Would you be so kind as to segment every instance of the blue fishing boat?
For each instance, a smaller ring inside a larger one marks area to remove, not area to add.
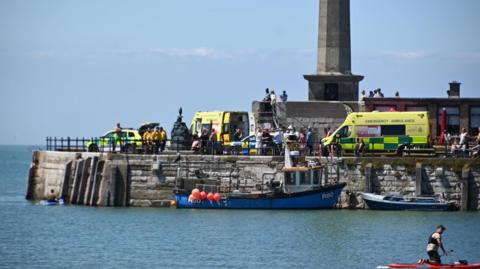
[[[345,183],[339,183],[303,191],[293,192],[276,191],[261,193],[256,192],[248,193],[223,193],[222,198],[218,201],[212,201],[205,199],[201,200],[189,199],[190,192],[179,191],[175,194],[176,198],[176,204],[178,208],[193,208],[216,209],[325,209],[334,208]]]
[[[378,195],[370,193],[362,193],[362,197],[365,202],[370,209],[375,210],[398,210],[421,211],[446,211],[455,209],[455,203],[451,202],[447,202],[441,201],[434,197],[406,197],[398,195]]]

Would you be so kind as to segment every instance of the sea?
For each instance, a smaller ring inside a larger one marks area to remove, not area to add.
[[[442,237],[447,250],[454,250],[442,261],[451,262],[461,259],[480,263],[480,212],[392,212],[360,210],[207,210],[164,208],[113,208],[70,206],[42,206],[37,202],[25,200],[28,170],[32,151],[39,148],[34,146],[0,146],[0,268],[131,268],[135,269],[174,268],[373,268],[395,262],[412,263],[427,256],[425,249],[428,237],[438,225],[443,224],[447,229]]]

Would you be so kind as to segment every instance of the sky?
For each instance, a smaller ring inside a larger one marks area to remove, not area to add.
[[[98,137],[121,122],[124,127],[137,127],[144,122],[159,122],[169,130],[176,119],[178,108],[182,106],[187,126],[196,111],[221,110],[250,111],[252,101],[263,97],[264,89],[286,90],[290,100],[307,100],[307,84],[302,75],[315,73],[319,0],[248,0],[236,1],[214,0],[124,0],[92,0],[82,1],[60,0],[0,0],[0,144],[30,144],[43,145],[47,136]],[[461,93],[462,97],[480,97],[480,0],[351,0],[352,73],[366,76],[359,88],[369,90],[380,87],[387,97],[398,90],[402,97],[445,97],[449,81],[456,80],[462,83]]]

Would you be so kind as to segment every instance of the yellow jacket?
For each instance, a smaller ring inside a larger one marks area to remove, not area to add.
[[[145,132],[143,135],[142,139],[145,141],[152,141],[153,136],[153,132]]]
[[[167,139],[167,134],[165,130],[161,130],[159,135],[160,135],[159,139],[161,140],[159,141],[166,141]]]
[[[151,139],[154,141],[160,141],[161,136],[161,132],[159,131],[154,131],[151,136]]]

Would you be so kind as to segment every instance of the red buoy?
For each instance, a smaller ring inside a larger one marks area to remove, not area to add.
[[[214,194],[210,192],[207,194],[207,198],[209,201],[213,201],[214,199]]]
[[[200,199],[203,200],[207,198],[207,194],[203,191],[201,191],[200,194]]]
[[[213,196],[213,199],[216,201],[220,201],[221,199],[221,195],[219,193],[215,193]]]
[[[194,190],[193,188],[191,195],[192,195],[194,199],[200,199],[200,193],[199,189],[195,188]]]

